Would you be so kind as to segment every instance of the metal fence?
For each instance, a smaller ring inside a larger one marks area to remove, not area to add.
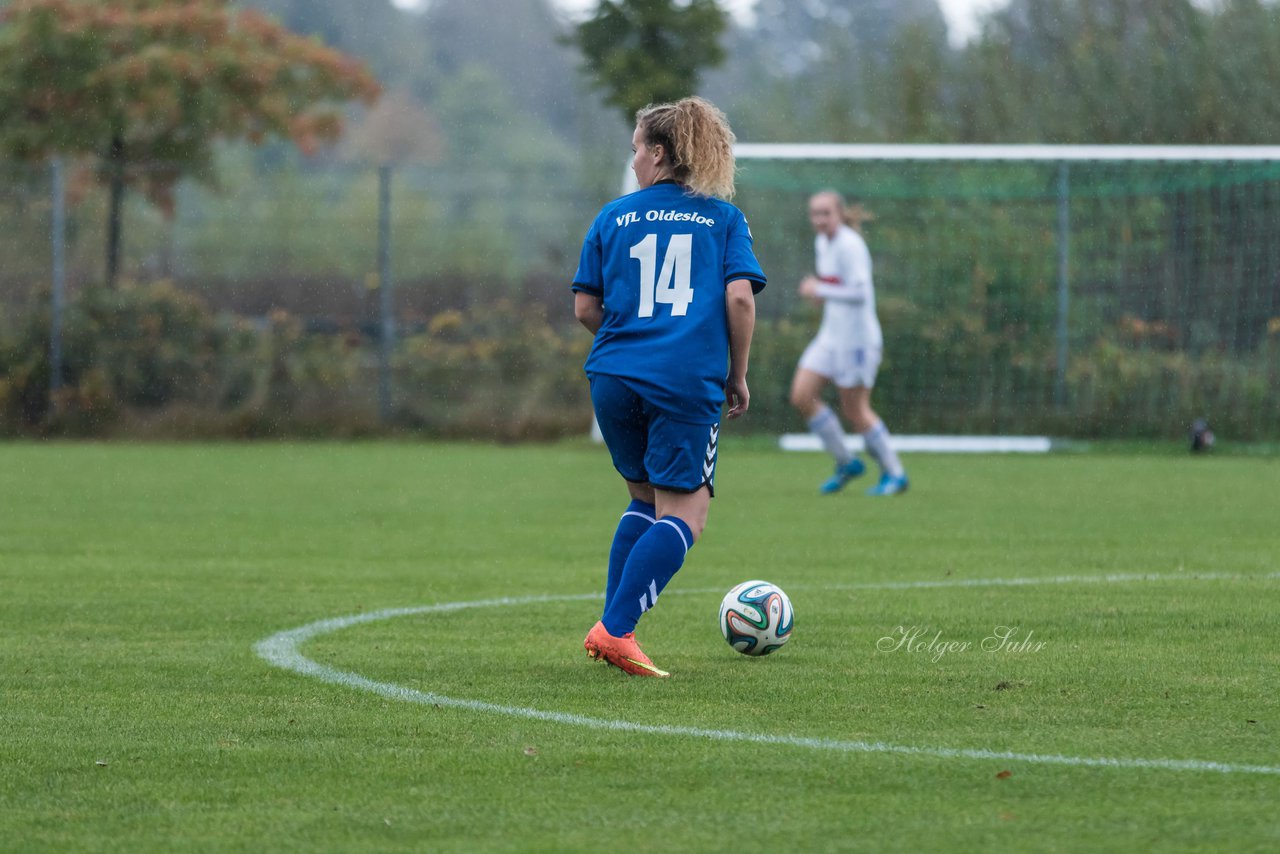
[[[346,319],[361,315],[377,282],[381,241],[385,238],[396,280],[404,286],[396,304],[409,313],[466,303],[499,290],[518,296],[538,278],[566,276],[565,266],[576,263],[576,245],[601,200],[600,194],[549,175],[535,181],[515,170],[459,173],[425,165],[398,166],[389,172],[390,217],[380,221],[380,169],[337,164],[305,166],[232,161],[208,184],[189,179],[178,184],[169,215],[131,191],[125,203],[122,277],[135,282],[167,277],[200,294],[214,306],[253,315],[279,307],[309,317]],[[0,300],[10,304],[50,277],[50,246],[53,211],[52,168],[0,165]],[[89,164],[69,164],[66,168],[66,274],[71,290],[103,280],[108,201]]]
[[[898,430],[964,433],[1048,433],[1061,436],[1177,436],[1195,417],[1206,416],[1228,437],[1280,439],[1280,155],[1243,157],[1203,151],[1146,159],[1136,151],[1003,150],[999,155],[956,148],[886,152],[805,149],[800,156],[744,145],[737,202],[748,214],[770,285],[759,299],[760,326],[753,357],[754,427],[770,432],[797,428],[785,398],[790,372],[817,319],[793,289],[812,264],[812,237],[805,215],[807,195],[828,186],[860,198],[876,217],[864,227],[872,255],[887,354],[875,398]],[[356,336],[364,362],[381,364],[379,397],[384,418],[416,396],[454,407],[458,399],[421,385],[439,375],[500,397],[500,384],[526,374],[490,366],[486,380],[472,382],[452,363],[446,371],[407,365],[414,358],[459,358],[427,349],[421,340],[461,341],[472,323],[476,336],[529,335],[518,359],[538,361],[537,348],[579,348],[566,289],[585,228],[606,194],[560,176],[532,176],[513,169],[460,174],[414,164],[389,171],[340,165],[276,164],[264,155],[240,153],[214,187],[191,180],[178,185],[170,217],[132,193],[125,209],[123,277],[130,281],[169,280],[220,312],[259,319],[283,310],[311,334]],[[57,193],[51,168],[0,166],[0,335],[50,305],[57,235],[69,298],[102,278],[107,201],[89,166],[69,165]],[[499,332],[478,320],[499,300],[545,318],[559,342],[545,345],[512,315]],[[405,351],[402,338],[416,335],[417,350]],[[530,397],[525,408],[560,405]],[[468,424],[502,417],[470,414]]]
[[[1280,437],[1280,204],[1280,149],[1156,149],[1095,147],[871,146],[749,146],[740,181],[740,202],[751,218],[758,249],[778,289],[766,310],[773,317],[805,317],[792,285],[812,264],[812,236],[806,217],[807,195],[828,186],[860,199],[875,217],[863,227],[875,264],[875,282],[886,340],[886,357],[877,399],[896,411],[895,422],[925,429],[1005,433],[1033,431],[1072,436],[1169,436],[1202,414],[1222,424],[1229,436]]]

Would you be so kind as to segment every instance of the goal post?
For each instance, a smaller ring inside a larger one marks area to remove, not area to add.
[[[1169,438],[1181,435],[1195,417],[1208,417],[1218,435],[1242,439],[1280,439],[1280,184],[1280,146],[880,145],[739,143],[738,205],[747,213],[772,288],[759,308],[764,325],[753,360],[754,387],[776,397],[760,413],[781,433],[797,428],[784,401],[787,375],[816,324],[816,314],[794,294],[794,284],[812,267],[812,234],[805,215],[808,195],[828,187],[862,202],[874,217],[863,227],[874,261],[878,305],[887,343],[875,403],[898,433],[961,435],[1049,435],[1071,438]]]
[[[733,148],[738,161],[757,160],[947,162],[1047,162],[1193,163],[1253,162],[1272,163],[1280,161],[1280,146],[1110,145],[986,144],[836,144],[814,143],[739,143]]]

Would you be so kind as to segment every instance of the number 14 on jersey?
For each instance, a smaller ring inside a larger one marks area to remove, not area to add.
[[[645,318],[654,316],[656,304],[671,305],[671,316],[685,316],[694,296],[691,283],[692,234],[675,234],[671,236],[663,259],[661,270],[657,270],[657,234],[650,234],[630,248],[630,257],[640,262],[640,293],[638,317]]]

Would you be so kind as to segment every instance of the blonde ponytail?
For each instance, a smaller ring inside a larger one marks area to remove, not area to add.
[[[729,200],[734,194],[735,162],[733,148],[736,138],[724,113],[708,101],[695,95],[673,103],[650,105],[636,112],[636,121],[641,130],[647,146],[662,145],[675,180],[697,193]]]

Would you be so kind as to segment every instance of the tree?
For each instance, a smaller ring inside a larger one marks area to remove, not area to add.
[[[388,88],[404,88],[414,78],[421,75],[427,59],[429,41],[419,25],[419,15],[397,8],[388,0],[247,0],[239,0],[237,5],[260,10],[275,19],[292,32],[317,38],[332,48],[362,59]]]
[[[868,67],[887,64],[904,27],[915,26],[941,39],[946,38],[946,24],[936,0],[808,0],[801,4],[780,0],[758,0],[755,9],[755,24],[750,35],[755,53],[752,58],[774,75],[795,76],[818,67],[836,76],[848,87],[865,85]]]
[[[708,93],[732,113],[736,130],[743,138],[808,141],[944,141],[947,129],[940,117],[927,115],[940,107],[946,89],[946,68],[951,59],[945,20],[935,0],[757,0],[751,25],[737,25],[728,36],[730,57],[724,69],[708,76]]]
[[[422,15],[423,28],[430,34],[434,65],[441,79],[437,92],[469,65],[487,66],[509,91],[518,109],[537,117],[552,128],[563,129],[572,127],[580,100],[574,78],[575,52],[559,38],[564,28],[547,0],[432,0]]]
[[[415,161],[432,162],[439,160],[445,147],[444,136],[437,118],[405,89],[388,91],[348,134],[342,145],[345,154],[384,165]]]
[[[962,60],[957,114],[963,123],[962,136],[966,141],[1135,144],[1220,142],[1215,133],[1224,104],[1209,96],[1217,70],[1243,44],[1214,55],[1209,36],[1219,16],[1187,0],[1015,0],[987,18],[981,40],[970,46]]]
[[[40,161],[54,154],[96,157],[100,179],[110,187],[106,280],[112,286],[118,275],[122,204],[125,186],[136,186],[167,213],[171,212],[173,186],[185,175],[209,178],[217,140],[246,139],[256,143],[270,137],[287,137],[307,152],[341,133],[341,104],[356,97],[372,103],[380,89],[363,65],[311,39],[298,37],[258,11],[233,9],[229,0],[14,0],[4,9],[0,31],[0,150],[20,160]]]
[[[1209,53],[1215,58],[1212,79],[1202,97],[1218,107],[1213,139],[1221,142],[1268,144],[1280,137],[1280,109],[1274,94],[1280,84],[1280,8],[1274,3],[1257,0],[1227,0],[1213,19],[1210,34]]]
[[[650,103],[671,101],[692,94],[696,89],[702,68],[718,66],[726,58],[719,40],[727,25],[727,15],[714,0],[602,0],[593,16],[576,27],[571,38],[583,55],[585,68],[591,77],[595,88],[604,90],[606,103],[620,110],[628,123],[632,121],[636,111]]]

